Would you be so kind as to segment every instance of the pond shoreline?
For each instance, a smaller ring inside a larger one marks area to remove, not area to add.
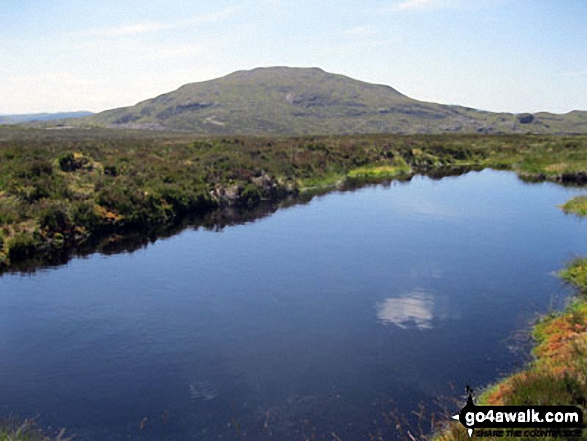
[[[449,237],[460,231],[466,231],[468,228],[462,229],[459,213],[465,214],[464,219],[478,219],[471,227],[481,228],[482,231],[493,231],[492,238],[496,231],[491,230],[491,226],[501,219],[499,216],[487,218],[488,212],[485,210],[489,209],[493,200],[495,212],[508,213],[508,218],[513,222],[516,218],[522,229],[510,231],[510,236],[503,244],[509,244],[515,236],[525,230],[534,231],[533,223],[536,227],[543,224],[541,220],[543,215],[564,222],[556,225],[566,225],[566,217],[553,208],[565,200],[561,196],[570,194],[578,195],[580,192],[576,190],[567,191],[556,185],[526,185],[510,172],[492,172],[469,173],[465,176],[459,176],[463,170],[455,170],[454,174],[460,177],[454,179],[443,179],[436,183],[422,175],[413,180],[406,178],[406,183],[388,181],[391,188],[384,185],[371,185],[367,188],[353,194],[352,191],[355,188],[366,188],[355,182],[356,185],[348,185],[344,187],[335,187],[341,191],[324,198],[323,202],[284,211],[282,215],[273,217],[273,220],[261,222],[258,225],[231,228],[222,234],[211,234],[204,231],[196,232],[187,231],[183,236],[173,240],[166,241],[137,254],[131,258],[126,256],[113,256],[112,258],[91,258],[88,262],[79,261],[67,268],[42,273],[37,276],[46,281],[42,284],[37,284],[36,290],[41,298],[56,296],[50,299],[47,307],[53,308],[55,304],[59,322],[70,322],[66,315],[60,313],[60,304],[76,309],[76,304],[85,298],[91,302],[106,302],[105,306],[121,314],[126,309],[117,307],[118,302],[129,302],[139,309],[143,307],[140,305],[148,304],[153,300],[162,304],[177,304],[168,295],[152,295],[147,287],[137,290],[138,297],[134,298],[130,292],[120,296],[111,294],[118,291],[110,287],[98,297],[92,287],[92,279],[100,278],[99,274],[109,274],[111,280],[130,280],[132,271],[126,272],[132,268],[145,268],[144,263],[151,261],[149,269],[140,271],[142,279],[151,280],[147,285],[158,285],[165,288],[165,293],[181,293],[183,291],[173,284],[179,274],[188,274],[201,280],[211,276],[211,269],[221,269],[223,274],[234,274],[234,279],[238,281],[237,286],[241,286],[241,278],[232,271],[237,267],[231,263],[233,260],[226,260],[224,256],[233,256],[239,262],[240,274],[247,274],[249,279],[255,280],[259,275],[250,270],[257,266],[262,274],[268,267],[262,256],[268,256],[266,251],[253,251],[256,246],[249,251],[251,244],[258,243],[260,247],[265,241],[263,237],[278,242],[284,237],[304,237],[308,231],[308,237],[325,237],[321,229],[327,224],[317,219],[328,219],[328,216],[339,212],[343,220],[341,225],[338,219],[331,224],[335,230],[347,232],[352,235],[353,228],[357,228],[357,231],[379,231],[380,238],[375,241],[386,244],[382,247],[389,252],[390,248],[401,253],[401,249],[390,244],[412,243],[415,237],[427,237],[420,250],[420,260],[426,256],[431,256],[431,262],[440,257],[434,257],[434,250],[427,250],[427,243],[429,243],[428,231],[431,235],[435,229],[427,228],[428,225],[421,223],[426,220],[438,225],[448,232]],[[427,289],[440,293],[447,289],[451,291],[451,278],[442,276],[442,265],[429,282],[422,278],[424,289],[421,291],[417,291],[414,298],[402,297],[404,294],[400,291],[392,290],[385,297],[374,296],[368,303],[377,305],[377,320],[382,320],[381,325],[384,326],[384,335],[395,335],[395,332],[406,333],[409,328],[420,329],[417,334],[428,333],[426,330],[437,327],[441,333],[448,323],[445,320],[451,320],[442,310],[427,309],[437,302],[427,295]],[[312,199],[312,195],[307,194],[305,199],[285,198],[280,204],[261,203],[255,213],[251,207],[244,210],[226,207],[224,209],[209,213],[208,217],[198,219],[186,219],[186,224],[179,225],[176,231],[153,232],[149,239],[148,234],[138,234],[134,243],[131,236],[126,236],[130,242],[125,243],[126,239],[122,237],[104,246],[102,253],[117,253],[125,250],[130,251],[143,246],[148,241],[167,235],[177,234],[182,228],[199,228],[196,225],[202,226],[204,229],[221,230],[223,226],[238,224],[242,222],[248,223],[260,217],[268,215],[282,208],[299,204]],[[364,242],[351,242],[349,250],[356,250],[359,254],[354,258],[357,261],[348,262],[356,273],[353,277],[356,278],[359,274],[364,275],[370,280],[376,273],[370,273],[370,258],[365,258],[364,252],[367,251],[360,244]],[[27,317],[31,305],[27,306],[28,301],[35,301],[30,295],[18,296],[19,290],[12,290],[9,288],[4,299],[8,300],[7,305],[21,305],[24,309],[19,314],[18,309],[14,310],[15,317]],[[557,253],[554,262],[550,259],[548,272],[558,267],[558,261],[565,258],[569,249],[576,249],[574,245],[569,248],[569,237],[576,235],[579,229],[573,228],[574,233],[561,236],[566,238],[563,243],[567,243],[565,253]],[[391,256],[386,257],[387,264],[396,267],[395,272],[400,274],[385,278],[389,280],[383,285],[389,286],[389,282],[394,279],[400,285],[403,271],[400,262],[392,263]],[[475,384],[486,384],[496,377],[486,371],[495,369],[489,365],[476,371],[482,377]],[[22,283],[32,287],[36,284],[30,278],[6,277],[7,286],[10,287],[14,282],[16,287]],[[373,216],[361,220],[361,215],[348,217],[342,208],[358,210],[359,213],[369,213],[373,206]],[[532,299],[531,292],[524,289],[512,292],[507,296],[512,297],[513,294],[525,305],[527,296]],[[558,196],[538,199],[544,201],[538,204],[523,205],[533,199],[533,195],[558,195]],[[161,256],[179,256],[180,266],[161,261]],[[491,244],[484,255],[494,256],[503,248]],[[467,267],[454,263],[444,268],[445,271],[452,267],[453,272],[467,271]],[[300,296],[298,300],[305,299],[304,301],[316,299],[312,289],[299,291],[310,295]],[[243,242],[240,239],[255,234],[255,231],[266,231],[252,242]],[[296,218],[302,221],[301,228],[291,228],[292,225],[288,219]],[[269,305],[262,299],[265,290],[254,296],[259,305]],[[247,309],[246,304],[239,304],[243,297],[231,295],[230,298],[236,301],[240,307],[235,309],[241,311],[243,306]],[[80,270],[88,272],[71,278],[62,275]],[[81,276],[85,288],[76,288],[81,284],[73,282],[73,286],[69,287],[70,282]],[[404,221],[399,228],[388,228],[397,221],[393,220],[404,217]],[[503,357],[494,351],[491,364],[499,365],[498,360]],[[501,281],[510,278],[499,270],[495,273]],[[312,259],[312,253],[305,248],[300,255]],[[460,243],[472,245],[478,242],[471,242],[465,235]],[[80,308],[91,316],[96,308]],[[276,226],[281,224],[288,227],[283,230],[283,234],[276,230]],[[188,294],[190,305],[199,298]],[[413,307],[421,308],[405,310],[400,308],[408,304]],[[76,426],[64,422],[63,425],[77,431]],[[115,262],[125,262],[131,266],[128,270],[122,269],[126,266]],[[223,296],[214,294],[213,297],[217,303]],[[503,372],[508,372],[514,369],[505,368],[503,364],[501,370]],[[315,224],[318,229],[315,233],[309,225]],[[266,293],[273,299],[276,294],[270,291]],[[245,256],[257,256],[261,260],[246,258]],[[154,254],[158,259],[148,258],[147,254]],[[115,323],[125,323],[126,320],[115,319]],[[534,308],[531,308],[526,317],[532,316]],[[408,315],[403,316],[396,313],[403,310]],[[169,280],[161,285],[156,280]],[[546,233],[553,228],[545,228],[541,230]],[[213,243],[226,245],[208,247]],[[447,285],[442,290],[437,283]],[[324,273],[319,271],[316,275],[320,278]],[[522,193],[515,193],[514,188],[520,189]],[[225,254],[236,245],[235,251]],[[331,247],[318,246],[320,249],[330,249]],[[304,240],[305,243],[314,243],[313,240]],[[275,253],[284,248],[277,246]],[[451,341],[450,338],[442,337],[444,341]],[[394,305],[392,309],[386,308],[386,305]],[[532,234],[524,234],[531,240]],[[503,197],[511,194],[513,199]],[[156,276],[154,275],[158,270],[162,273]],[[439,384],[450,384],[443,380]],[[462,207],[458,201],[465,201]],[[385,219],[388,219],[390,223],[385,225]],[[573,221],[573,227],[580,227]],[[383,239],[385,237],[396,237],[393,239]],[[303,317],[307,317],[304,311],[301,311]],[[374,250],[370,246],[369,255]],[[368,265],[364,269],[362,261]],[[307,275],[311,274],[307,270],[303,273]],[[60,293],[70,293],[62,297]],[[352,192],[345,194],[344,189]],[[322,217],[314,218],[318,213]],[[524,268],[522,259],[520,268]],[[497,194],[490,190],[497,189]],[[51,284],[51,279],[58,284]],[[405,303],[409,298],[412,303]],[[454,334],[454,327],[449,334]],[[155,361],[157,354],[152,354]],[[484,195],[494,194],[487,198]],[[202,383],[205,388],[208,383]],[[343,421],[335,418],[333,421]],[[319,269],[318,265],[311,266]],[[507,289],[499,292],[506,293]],[[57,288],[53,292],[51,287]],[[545,299],[541,293],[541,297],[535,297]],[[497,268],[501,265],[496,262]],[[107,267],[110,271],[104,272]],[[217,278],[212,276],[211,281]],[[357,423],[360,414],[357,414]],[[26,321],[31,321],[31,316]],[[84,330],[81,335],[86,335]],[[103,282],[110,283],[106,279]],[[443,278],[446,282],[440,282]],[[475,323],[478,321],[475,319],[472,321]],[[450,352],[442,352],[448,355]],[[396,207],[390,211],[389,208]],[[11,409],[15,406],[9,405]],[[479,294],[483,297],[482,291]],[[500,201],[510,201],[502,203]]]
[[[472,171],[481,171],[485,168],[474,165],[460,165],[451,167],[444,166],[432,169],[411,170],[394,175],[372,176],[366,175],[349,177],[342,175],[334,182],[330,180],[301,188],[287,191],[279,191],[275,196],[256,200],[253,204],[246,204],[238,194],[229,201],[202,204],[202,208],[194,208],[170,219],[165,223],[138,225],[111,224],[91,234],[70,234],[65,241],[48,240],[29,248],[12,261],[0,258],[0,276],[5,273],[30,273],[39,269],[67,264],[73,258],[86,256],[97,252],[108,255],[120,252],[132,252],[158,240],[173,236],[187,228],[220,230],[226,226],[253,221],[272,214],[282,208],[307,203],[317,196],[325,195],[334,191],[353,191],[369,185],[379,185],[389,183],[393,180],[408,181],[417,176],[423,176],[433,179],[462,175]],[[557,175],[531,175],[517,173],[518,178],[527,183],[540,183],[544,182],[583,187],[587,182],[583,182],[582,173],[567,176]],[[568,176],[577,176],[573,180]]]
[[[158,240],[170,237],[181,232],[186,228],[220,230],[227,226],[254,221],[273,214],[279,209],[310,202],[314,197],[325,195],[334,191],[353,191],[369,185],[380,185],[389,183],[393,180],[408,181],[417,176],[423,176],[433,179],[462,175],[472,171],[481,171],[486,168],[470,165],[461,165],[452,167],[440,167],[436,169],[424,169],[406,174],[398,174],[394,180],[391,176],[375,177],[363,176],[357,177],[340,176],[336,182],[327,182],[289,191],[282,192],[272,198],[260,199],[251,205],[242,202],[239,195],[228,204],[216,205],[205,204],[202,209],[194,209],[174,217],[164,224],[128,226],[122,225],[111,225],[92,234],[77,235],[73,234],[64,241],[47,241],[29,249],[13,261],[0,260],[0,277],[5,273],[30,273],[39,269],[64,265],[74,258],[87,256],[97,252],[108,255],[120,252],[132,252]],[[553,176],[516,174],[523,182],[534,183],[550,182],[561,185],[584,186],[581,175],[575,180],[557,175]]]
[[[530,405],[576,405],[582,409],[584,419],[587,413],[587,258],[577,257],[556,274],[574,291],[567,306],[561,311],[554,311],[539,318],[530,330],[534,344],[532,350],[533,359],[520,370],[512,373],[486,387],[475,404],[491,406]],[[431,436],[434,441],[456,441],[467,437],[466,429],[459,423],[452,421],[444,421],[441,430]],[[585,217],[584,206],[585,196],[577,196],[560,207],[565,213]],[[515,440],[520,438],[508,437],[475,437],[475,439],[498,440]],[[542,439],[555,441],[560,437],[543,437]],[[583,438],[587,429],[583,429]]]
[[[520,180],[530,183],[548,182],[581,187],[587,183],[587,160],[575,160],[587,152],[587,137],[401,137],[389,136],[283,140],[183,140],[165,153],[158,152],[169,142],[148,140],[139,148],[134,142],[124,141],[121,147],[102,147],[96,140],[58,148],[52,139],[43,151],[36,140],[18,154],[17,144],[8,147],[0,142],[0,155],[12,158],[14,169],[0,167],[0,201],[2,228],[0,232],[0,273],[30,273],[42,268],[64,265],[73,258],[95,253],[112,254],[137,250],[160,239],[172,236],[188,228],[220,231],[226,226],[252,222],[284,208],[310,202],[314,196],[399,181],[409,181],[416,175],[435,179],[463,174],[473,170],[493,169],[515,173]],[[552,384],[558,383],[550,364],[571,375],[576,367],[565,365],[569,348],[552,354],[553,340],[546,336],[556,330],[570,331],[556,335],[570,341],[581,340],[587,332],[587,307],[581,298],[566,312],[553,314],[535,326],[537,360],[527,370],[508,377],[483,395],[480,400],[488,403],[509,402],[518,388],[544,374]],[[450,426],[441,437],[461,436],[458,426]],[[208,163],[192,169],[190,163],[201,157]],[[235,148],[247,150],[248,159],[243,159]],[[181,167],[173,170],[176,160]]]
[[[554,182],[566,185],[587,185],[587,136],[562,137],[527,135],[510,136],[490,135],[370,135],[336,137],[200,139],[188,134],[164,133],[160,134],[96,130],[77,130],[59,134],[31,129],[0,128],[0,186],[0,271],[25,271],[39,264],[63,261],[65,256],[76,253],[87,254],[93,243],[98,250],[101,241],[118,242],[123,237],[139,234],[155,237],[165,230],[172,230],[190,217],[204,217],[215,211],[240,209],[244,212],[264,204],[278,204],[288,199],[305,198],[339,189],[398,179],[408,179],[417,174],[433,177],[486,168],[515,171],[521,179],[530,182]]]
[[[186,229],[200,229],[219,231],[226,227],[254,221],[271,215],[281,209],[310,202],[314,197],[323,196],[335,191],[354,191],[368,186],[389,184],[394,180],[408,182],[416,176],[425,176],[435,180],[451,176],[459,176],[472,171],[482,171],[479,167],[457,166],[453,167],[442,167],[438,169],[398,175],[392,180],[391,176],[375,177],[364,176],[356,177],[340,176],[336,182],[326,182],[321,185],[315,182],[313,186],[308,186],[288,192],[280,192],[272,198],[260,199],[251,205],[242,202],[239,195],[230,201],[216,205],[205,204],[203,208],[183,213],[169,220],[166,224],[128,226],[121,224],[109,226],[93,234],[73,235],[65,241],[56,242],[49,241],[29,250],[23,257],[0,267],[0,274],[31,273],[40,269],[65,265],[72,259],[98,253],[109,255],[121,252],[133,252],[159,240],[171,237]]]

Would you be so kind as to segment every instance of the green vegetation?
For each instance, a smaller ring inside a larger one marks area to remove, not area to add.
[[[229,135],[235,133],[253,135],[299,135],[379,133],[515,133],[570,134],[587,133],[587,112],[576,111],[563,115],[547,113],[528,114],[492,113],[459,106],[451,106],[414,100],[385,85],[370,84],[344,76],[329,73],[317,68],[272,67],[241,71],[214,80],[184,85],[176,90],[142,102],[134,106],[110,110],[79,120],[69,120],[61,123],[70,125],[111,126],[134,129],[140,128],[155,129],[187,130],[209,135]]]
[[[587,296],[587,258],[578,258],[571,262],[562,272],[561,270],[560,276],[567,282],[575,286],[583,295]]]
[[[561,207],[565,213],[572,213],[581,216],[587,216],[587,196],[577,196],[567,202]]]
[[[549,181],[573,185],[587,185],[587,136],[558,137],[531,135],[369,135],[282,138],[278,137],[226,137],[205,138],[186,133],[110,130],[104,129],[47,130],[0,126],[0,268],[15,269],[21,262],[33,259],[40,263],[71,249],[85,246],[98,237],[120,237],[134,234],[151,235],[158,227],[178,225],[185,216],[210,213],[226,207],[241,207],[250,212],[264,201],[281,201],[291,196],[302,197],[330,189],[389,179],[407,179],[418,173],[433,176],[487,167],[514,171],[528,181]],[[535,328],[535,360],[523,371],[510,376],[488,390],[479,400],[483,403],[499,404],[586,403],[587,394],[587,259],[576,259],[561,273],[561,277],[578,288],[582,295],[565,312],[545,317]],[[40,440],[44,438],[32,429],[0,425],[0,440]],[[451,424],[438,438],[443,440],[462,439],[466,437],[457,424]],[[577,197],[574,203],[579,206],[586,201]]]
[[[532,335],[535,342],[533,351],[534,359],[525,369],[509,376],[487,389],[478,401],[482,405],[577,405],[583,409],[584,417],[587,417],[587,258],[575,258],[558,275],[578,292],[578,296],[563,312],[550,314],[543,318],[534,326]],[[444,430],[434,437],[439,441],[449,441],[466,439],[467,435],[460,424],[451,422]],[[582,216],[587,216],[587,196],[577,196],[560,207],[567,213],[573,213]],[[542,167],[550,171],[559,168],[554,165]],[[552,440],[561,438],[541,438],[547,440]],[[498,438],[503,441],[513,438]],[[584,430],[583,437],[587,435]]]
[[[105,129],[45,130],[5,126],[0,129],[0,266],[14,269],[16,263],[44,256],[50,258],[89,243],[97,237],[135,234],[152,235],[155,228],[176,225],[184,217],[230,206],[250,209],[266,201],[280,201],[291,196],[320,193],[334,188],[396,178],[407,179],[417,173],[433,176],[487,167],[517,171],[525,180],[546,180],[570,184],[587,183],[587,137],[448,135],[371,135],[285,138],[243,137],[204,138],[185,133],[110,130]]]
[[[575,260],[559,273],[561,278],[573,286],[578,292],[578,296],[563,312],[550,314],[540,320],[533,329],[533,336],[536,345],[533,350],[534,360],[523,370],[507,377],[485,391],[477,402],[481,405],[578,405],[583,411],[585,419],[587,408],[587,258],[580,258]],[[445,430],[436,436],[436,440],[449,441],[467,438],[465,431],[461,424],[451,422]],[[547,440],[561,438],[541,438]],[[507,440],[512,438],[498,438]]]
[[[347,178],[354,179],[371,179],[378,180],[391,179],[408,175],[412,172],[411,168],[400,155],[390,164],[386,165],[380,165],[366,166],[351,170],[347,174]]]
[[[57,436],[51,438],[45,435],[35,426],[35,422],[31,420],[26,420],[23,422],[19,422],[12,420],[0,421],[0,441],[69,441],[73,438],[65,436],[65,429],[61,430]]]

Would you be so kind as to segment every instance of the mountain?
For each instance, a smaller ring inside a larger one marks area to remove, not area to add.
[[[44,113],[26,114],[4,115],[0,115],[0,124],[16,124],[30,122],[59,120],[69,118],[73,119],[76,118],[80,118],[93,115],[93,112],[79,111],[77,112]]]
[[[472,132],[489,133],[587,133],[587,112],[574,111],[564,115],[547,113],[527,114],[494,113],[458,106],[436,104],[414,100],[388,86],[367,83],[314,68],[269,67],[237,72],[215,80],[187,84],[172,92],[141,102],[134,106],[110,110],[79,120],[77,124],[84,124],[128,128],[187,130],[205,134],[274,134],[293,135],[316,134]]]

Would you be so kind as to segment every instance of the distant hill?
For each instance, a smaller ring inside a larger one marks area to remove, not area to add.
[[[76,112],[45,113],[26,114],[4,115],[0,115],[0,124],[15,124],[31,122],[59,120],[67,118],[80,118],[92,115],[94,114],[92,112],[82,111]]]
[[[274,134],[293,135],[316,134],[476,132],[483,133],[587,133],[587,112],[576,111],[563,115],[547,113],[527,114],[495,113],[457,106],[444,105],[414,100],[385,85],[371,84],[314,68],[269,67],[237,72],[218,79],[184,85],[175,91],[141,102],[134,106],[110,110],[79,120],[75,124],[101,125],[110,127],[185,130],[206,134]]]

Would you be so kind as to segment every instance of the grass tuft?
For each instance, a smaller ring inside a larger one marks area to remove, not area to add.
[[[533,351],[534,359],[526,368],[503,379],[490,387],[480,396],[477,404],[482,405],[576,405],[583,409],[584,419],[587,415],[587,301],[584,296],[587,292],[587,258],[580,258],[571,262],[559,274],[561,278],[575,287],[582,294],[562,312],[550,314],[540,320],[534,327],[532,335],[536,343]],[[434,440],[451,441],[468,439],[463,426],[450,421],[442,431],[434,435]],[[559,438],[540,438],[547,441]],[[499,440],[515,439],[506,437]]]
[[[582,217],[587,216],[587,196],[578,196],[568,201],[563,205],[561,207],[564,212],[568,214],[572,213]]]

